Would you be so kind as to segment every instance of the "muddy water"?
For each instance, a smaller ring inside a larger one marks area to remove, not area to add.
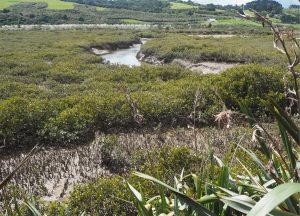
[[[141,44],[136,44],[131,47],[126,49],[124,49],[118,50],[108,54],[105,54],[101,56],[107,64],[108,63],[114,65],[126,65],[131,67],[134,66],[140,66],[141,64],[141,62],[136,57],[141,48]]]
[[[105,62],[114,65],[126,65],[131,67],[136,66],[141,66],[141,62],[138,60],[137,55],[141,48],[142,44],[145,44],[147,41],[147,39],[142,39],[141,42],[143,43],[139,44],[135,44],[132,46],[130,48],[117,50],[107,54],[101,55]]]

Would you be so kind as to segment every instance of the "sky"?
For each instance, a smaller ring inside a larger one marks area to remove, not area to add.
[[[206,4],[210,3],[223,5],[230,4],[234,5],[237,4],[244,4],[251,1],[252,0],[193,0],[191,1],[197,2],[202,4]],[[292,4],[296,4],[298,5],[300,4],[298,0],[276,0],[276,1],[281,3],[284,7],[287,7]]]

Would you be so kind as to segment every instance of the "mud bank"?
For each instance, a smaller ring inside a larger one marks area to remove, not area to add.
[[[102,55],[107,54],[116,50],[120,49],[124,49],[129,48],[135,44],[142,44],[142,43],[141,39],[133,39],[135,40],[127,41],[117,42],[113,43],[109,43],[98,45],[92,45],[87,48],[87,50],[91,52],[96,55]]]
[[[240,64],[234,63],[220,62],[216,62],[206,61],[198,63],[193,63],[187,60],[178,59],[174,59],[171,64],[175,64],[188,69],[192,71],[201,73],[206,74],[211,74],[209,73],[217,74],[222,72],[226,70],[236,66]]]
[[[226,70],[241,64],[242,63],[236,63],[220,62],[206,61],[195,63],[185,59],[175,59],[170,62],[171,63],[166,62],[163,58],[162,60],[154,56],[148,56],[144,54],[140,51],[137,56],[140,61],[150,64],[155,65],[174,64],[192,71],[205,74],[211,74],[209,73],[217,74],[222,72]]]

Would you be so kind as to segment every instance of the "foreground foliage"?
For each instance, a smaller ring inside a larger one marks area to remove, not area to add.
[[[135,188],[128,184],[136,199],[135,203],[140,215],[154,215],[165,213],[178,215],[180,210],[185,215],[241,215],[246,214],[250,216],[259,215],[299,215],[300,211],[299,207],[300,191],[300,165],[299,160],[300,132],[299,128],[292,118],[291,114],[282,109],[273,99],[269,99],[267,104],[278,125],[280,140],[274,138],[260,123],[255,120],[254,116],[248,107],[242,102],[240,102],[241,109],[248,120],[251,127],[255,129],[253,136],[253,140],[259,143],[264,157],[262,158],[257,155],[252,151],[243,147],[239,143],[235,148],[232,144],[232,152],[228,152],[231,157],[226,156],[224,162],[215,156],[215,158],[220,167],[220,171],[217,181],[209,181],[209,179],[204,179],[194,174],[188,175],[194,180],[194,184],[191,190],[182,173],[179,181],[175,178],[175,187],[172,187],[148,175],[136,172],[135,175],[151,181],[171,191],[174,195],[170,202],[162,192],[158,200],[154,199],[150,199],[146,209],[146,202],[142,194],[138,192]],[[298,116],[300,113],[300,103],[299,90],[296,69],[300,62],[297,52],[300,48],[298,41],[295,39],[292,30],[288,34],[274,26],[269,19],[252,10],[255,15],[253,18],[261,22],[270,26],[274,35],[274,44],[275,48],[285,54],[289,63],[288,70],[294,81],[294,92],[291,97],[291,106],[296,102]],[[240,147],[251,158],[258,168],[257,172],[252,172],[249,165],[244,163],[244,158],[240,158],[236,156],[236,152]],[[232,171],[232,163],[235,159],[242,167],[238,173]],[[252,17],[243,13],[239,15],[249,19]],[[288,42],[294,44],[288,49]],[[264,165],[264,159],[268,162]]]
[[[294,123],[279,106],[272,102],[272,107],[271,112],[276,116],[281,136],[281,142],[272,138],[265,129],[257,124],[252,115],[246,107],[242,105],[243,110],[246,114],[252,126],[259,127],[258,132],[254,134],[255,138],[260,145],[264,156],[262,159],[252,151],[243,147],[239,144],[228,153],[234,155],[226,158],[224,162],[215,156],[215,159],[220,168],[218,178],[214,181],[195,174],[184,176],[183,171],[178,180],[175,176],[174,187],[170,186],[155,178],[148,175],[137,172],[133,174],[153,182],[172,192],[173,196],[167,196],[162,190],[159,195],[148,200],[132,186],[128,184],[135,197],[135,203],[140,215],[153,215],[164,214],[187,215],[261,215],[284,215],[295,216],[299,214],[300,183],[299,182],[299,129]],[[249,164],[244,164],[245,157],[241,158],[236,155],[238,148],[245,152],[247,156],[251,158],[258,168],[257,172],[251,172]],[[232,167],[232,163],[235,159],[242,167],[237,172],[233,172]],[[267,140],[261,134],[265,133]],[[269,161],[264,165],[264,160]]]

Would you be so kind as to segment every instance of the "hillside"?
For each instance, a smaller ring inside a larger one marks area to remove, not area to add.
[[[255,23],[242,20],[236,15],[236,11],[241,9],[237,6],[223,6],[210,4],[204,5],[190,2],[154,0],[150,1],[146,0],[142,1],[131,0],[127,1],[121,0],[116,1],[100,0],[67,0],[63,1],[57,0],[20,0],[16,1],[8,0],[2,0],[0,3],[0,25],[19,25],[42,24],[127,24],[145,24],[168,25],[177,25],[186,26],[187,24],[192,28],[197,28],[205,26],[223,26],[225,25],[234,26],[238,25],[249,26],[257,25]],[[273,21],[280,23],[290,23],[298,24],[299,18],[296,9],[284,9],[281,14],[275,14]]]

